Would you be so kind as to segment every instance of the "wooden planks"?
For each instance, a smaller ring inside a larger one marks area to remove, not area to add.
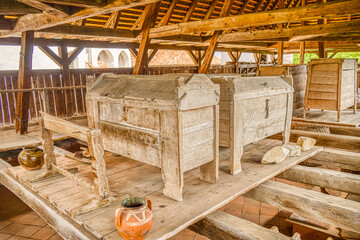
[[[107,168],[107,174],[110,189],[117,197],[117,201],[106,207],[73,217],[71,221],[84,225],[89,232],[99,238],[108,239],[121,239],[115,227],[114,220],[114,210],[120,204],[120,200],[128,196],[146,196],[151,199],[153,203],[154,223],[149,235],[148,239],[166,239],[173,236],[193,223],[221,207],[242,194],[274,176],[314,155],[322,150],[318,146],[308,152],[302,153],[300,157],[288,158],[279,165],[264,165],[260,163],[262,155],[270,148],[281,142],[266,139],[244,147],[243,171],[235,176],[229,174],[229,151],[222,148],[218,183],[212,184],[200,180],[198,169],[186,172],[183,179],[184,185],[183,202],[178,202],[163,195],[162,191],[164,184],[161,177],[161,172],[158,168],[131,160],[127,158],[110,154],[105,157]],[[46,199],[62,213],[68,214],[73,208],[86,204],[92,196],[88,190],[81,187],[70,181],[64,181],[64,177],[60,176],[34,183],[28,183],[25,179],[30,178],[29,174],[37,174],[44,170],[27,172],[18,166],[9,170],[28,186]],[[63,167],[77,167],[81,171],[75,174],[81,175],[87,179],[91,180],[91,173],[89,167],[83,168],[84,164],[65,158],[57,163]],[[89,169],[84,171],[80,169]]]

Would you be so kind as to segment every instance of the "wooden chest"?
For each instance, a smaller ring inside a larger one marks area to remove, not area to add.
[[[218,179],[218,106],[220,92],[219,86],[214,84],[206,75],[196,74],[149,76],[138,76],[106,74],[100,76],[88,89],[87,98],[89,127],[101,129],[105,150],[161,168],[162,175],[165,185],[164,194],[178,201],[182,201],[183,173],[200,166],[200,179],[213,183]]]
[[[269,66],[259,66],[258,71],[258,75],[261,76],[291,76],[293,80],[293,84],[292,85],[294,89],[293,98],[293,110],[304,107],[303,106],[306,86],[307,76],[307,65],[300,65],[282,66],[273,65]]]
[[[283,131],[284,142],[288,142],[289,138],[292,110],[293,89],[287,81],[286,77],[275,76],[265,77],[238,77],[231,75],[221,77],[220,75],[208,75],[213,82],[220,85],[220,101],[219,105],[220,113],[220,146],[230,147],[231,158],[230,173],[235,174],[241,171],[241,157],[243,153],[243,146]]]
[[[303,111],[304,119],[306,116],[306,110],[309,109],[332,110],[337,111],[338,115],[338,121],[340,121],[340,111],[348,108],[354,105],[354,113],[356,112],[357,102],[357,63],[355,59],[314,59],[308,63],[309,67],[308,74],[308,79],[306,89]]]

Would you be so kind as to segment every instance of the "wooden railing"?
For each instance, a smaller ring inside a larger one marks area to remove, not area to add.
[[[86,89],[86,75],[92,75],[96,78],[99,74],[109,72],[116,74],[132,74],[133,68],[109,68],[105,69],[71,69],[71,86],[65,86],[62,77],[62,70],[33,70],[31,80],[31,89],[25,90],[21,90],[17,89],[18,83],[17,81],[18,71],[0,71],[0,108],[1,116],[0,128],[9,128],[13,127],[16,119],[16,95],[18,91],[30,91],[29,118],[29,124],[36,123],[39,118],[39,111],[44,111],[46,107],[49,114],[59,117],[74,117],[86,115],[86,105],[85,101]],[[171,73],[196,73],[198,70],[197,66],[160,66],[158,67],[149,67],[148,72],[149,75],[159,75]],[[209,71],[211,73],[236,73],[234,65],[212,65]],[[254,64],[250,65],[239,65],[238,72],[244,76],[253,75],[256,71],[256,64],[254,69]],[[67,101],[71,101],[72,109],[65,109]],[[44,106],[45,91],[48,102],[47,106]],[[71,94],[65,94],[64,90],[71,89]]]

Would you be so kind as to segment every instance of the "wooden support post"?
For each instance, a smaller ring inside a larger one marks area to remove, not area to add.
[[[305,41],[301,41],[303,42],[300,42],[300,64],[304,64],[305,54]]]
[[[155,2],[157,3],[153,3],[146,5],[144,12],[144,16],[147,20],[143,22],[142,31],[142,35],[138,52],[134,69],[133,74],[134,75],[144,74],[144,71],[146,67],[147,69],[148,57],[148,50],[150,42],[149,34],[150,30],[150,29],[154,23],[157,15],[159,4],[159,2]]]
[[[95,130],[91,130],[87,132],[88,141],[89,145],[89,152],[91,156],[92,160],[92,165],[91,163],[92,170],[94,177],[94,189],[98,200],[108,198],[110,193],[106,172],[106,166],[104,158],[104,152],[103,141],[101,133],[101,130],[97,129]]]
[[[71,85],[71,75],[69,65],[70,64],[68,55],[67,46],[65,45],[61,45],[60,48],[60,54],[59,54],[62,60],[62,67],[61,65],[62,71],[62,77],[63,83],[65,87],[70,87]],[[73,112],[73,100],[72,91],[69,89],[65,90],[64,89],[65,103],[65,112],[66,116],[72,116]]]
[[[42,144],[44,148],[44,160],[47,174],[45,175],[55,175],[55,171],[53,169],[54,164],[56,167],[56,157],[54,151],[54,143],[52,137],[52,131],[45,128],[44,124],[44,120],[42,116],[39,120],[41,134],[42,136]]]
[[[360,176],[355,174],[348,173],[330,170],[318,168],[301,166],[294,166],[294,167],[282,173],[277,176],[278,177],[289,180],[317,186],[324,188],[329,188],[349,193],[360,194]]]
[[[282,42],[278,42],[278,53],[277,51],[278,55],[277,60],[277,65],[283,65],[283,51],[284,43]]]
[[[326,58],[325,51],[325,47],[324,42],[318,42],[318,54],[319,58]]]
[[[21,43],[20,62],[19,66],[18,81],[18,89],[29,89],[31,86],[31,77],[32,61],[33,47],[34,35],[34,31],[22,32]],[[30,94],[30,92],[18,92],[16,102],[16,116],[15,131],[20,134],[24,134],[27,133],[28,125]]]
[[[291,240],[292,238],[284,235],[280,233],[266,228],[246,220],[237,217],[221,211],[217,211],[210,214],[203,219],[190,226],[189,229],[197,233],[205,236],[213,240],[237,240],[241,239],[246,240]]]
[[[273,181],[267,181],[243,195],[244,196],[266,203],[284,210],[293,212],[305,218],[313,218],[326,223],[358,233],[360,232],[359,224],[360,214],[360,203],[309,190]]]

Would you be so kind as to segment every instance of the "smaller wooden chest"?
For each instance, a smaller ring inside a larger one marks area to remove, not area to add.
[[[162,175],[165,185],[164,194],[176,200],[182,201],[183,173],[200,166],[200,179],[213,183],[218,180],[218,116],[219,86],[214,84],[206,75],[200,74],[163,75],[159,76],[151,75],[140,75],[136,76],[107,74],[99,77],[88,89],[87,97],[89,127],[101,129],[105,150],[142,162],[161,168]]]
[[[314,59],[308,63],[309,67],[307,81],[303,111],[303,117],[306,118],[306,109],[311,109],[330,110],[337,111],[337,120],[340,121],[340,116],[341,110],[354,106],[354,113],[356,112],[357,104],[357,63],[355,59]]]
[[[243,146],[249,144],[280,132],[283,132],[284,142],[289,142],[289,137],[292,113],[293,97],[293,89],[287,81],[291,81],[285,77],[276,76],[264,77],[238,77],[234,75],[223,76],[217,75],[208,75],[214,83],[220,84],[220,101],[219,105],[220,113],[220,146],[230,147],[231,158],[230,173],[235,174],[241,171],[241,157],[243,153]]]

